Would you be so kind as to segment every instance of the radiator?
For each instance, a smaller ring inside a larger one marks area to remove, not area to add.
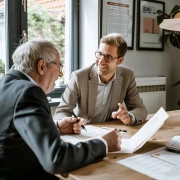
[[[147,110],[148,114],[155,113],[159,110],[160,107],[163,107],[166,111],[166,77],[138,77],[137,79],[136,77],[136,82],[137,88],[145,106]]]

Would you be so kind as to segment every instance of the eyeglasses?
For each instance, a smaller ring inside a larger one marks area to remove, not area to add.
[[[60,63],[58,63],[54,61],[52,61],[48,62],[54,64],[58,66],[60,70],[61,73],[62,71],[64,66]]]
[[[103,54],[102,52],[98,51],[95,52],[95,57],[98,59],[102,59],[104,56],[104,58],[106,62],[110,62],[115,59],[118,58],[120,58],[120,56],[113,58],[111,55],[107,54]]]

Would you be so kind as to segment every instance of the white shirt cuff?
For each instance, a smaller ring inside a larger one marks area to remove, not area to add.
[[[133,125],[136,121],[135,116],[130,112],[127,113],[131,116],[131,121],[132,119],[131,124]]]

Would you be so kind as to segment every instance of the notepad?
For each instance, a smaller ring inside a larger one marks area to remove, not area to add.
[[[173,152],[180,153],[180,136],[175,136],[167,142],[165,146],[166,146],[166,150]]]

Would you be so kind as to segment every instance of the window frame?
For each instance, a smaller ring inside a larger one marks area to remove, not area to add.
[[[10,69],[13,64],[12,57],[11,57],[14,51],[19,44],[21,34],[22,30],[26,30],[27,33],[27,14],[28,13],[24,12],[24,8],[22,5],[22,0],[4,0],[5,10],[5,33],[6,51],[6,72]]]

